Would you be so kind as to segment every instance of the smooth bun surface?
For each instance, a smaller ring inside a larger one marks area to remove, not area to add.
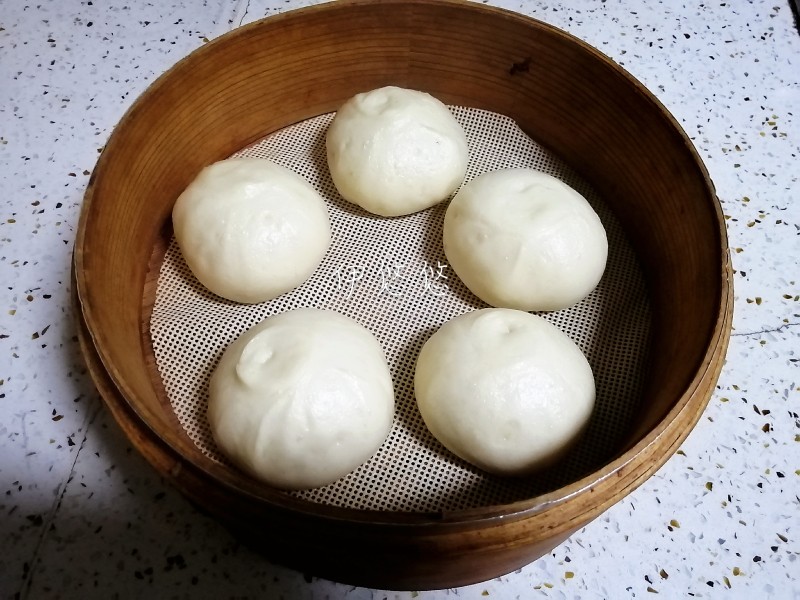
[[[415,375],[415,392],[421,415],[432,434],[447,448],[461,458],[489,472],[501,475],[525,475],[553,463],[576,441],[591,416],[595,399],[594,378],[588,362],[578,347],[559,329],[542,318],[522,311],[491,308],[463,314],[445,323],[424,345],[418,358]]]
[[[253,303],[268,301],[302,284],[318,266],[329,246],[331,237],[329,218],[324,200],[308,182],[290,170],[264,159],[254,158],[236,158],[221,161],[206,167],[179,197],[173,209],[172,218],[176,239],[187,264],[200,283],[217,295],[236,302]]]
[[[339,479],[366,461],[382,444],[391,427],[394,413],[394,393],[391,377],[381,345],[369,331],[354,320],[332,311],[304,308],[271,316],[244,333],[227,348],[210,381],[209,390],[208,420],[214,438],[221,451],[240,468],[266,483],[285,489],[305,489],[326,485]]]
[[[338,110],[328,130],[326,144],[329,169],[334,183],[342,197],[372,213],[383,216],[396,216],[410,214],[427,208],[447,198],[463,181],[467,169],[468,153],[466,134],[446,105],[424,92],[390,86],[355,95]]]
[[[443,229],[444,251],[454,271],[474,294],[491,306],[531,311],[548,311],[566,308],[585,298],[598,284],[606,266],[608,246],[605,230],[599,218],[587,201],[578,192],[554,177],[531,169],[504,169],[483,174],[462,187],[448,206]]]

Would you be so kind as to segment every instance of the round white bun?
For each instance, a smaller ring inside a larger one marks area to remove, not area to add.
[[[207,417],[213,437],[221,451],[235,464],[261,481],[283,489],[305,489],[323,486],[336,481],[366,461],[382,444],[391,427],[394,411],[394,395],[391,377],[381,345],[369,331],[355,321],[336,312],[309,308],[302,308],[269,317],[244,333],[226,349],[210,381]]]
[[[576,441],[590,418],[595,400],[594,378],[588,362],[578,347],[556,327],[539,316],[511,309],[488,308],[460,315],[446,323],[425,343],[418,357],[415,375],[415,393],[420,412],[431,433],[454,454],[486,471],[500,475],[525,475],[552,464]]]
[[[302,284],[318,266],[330,244],[330,223],[324,200],[308,182],[290,170],[264,159],[254,158],[235,158],[217,162],[203,169],[176,201],[172,214],[175,236],[187,264],[197,279],[212,292],[226,299],[243,303],[254,303],[268,301]]]
[[[372,213],[383,216],[407,215],[427,208],[447,198],[463,181],[467,169],[468,149],[465,133],[445,104],[424,92],[389,86],[356,95],[341,106],[327,132],[326,143],[328,163],[333,182],[342,197]]]
[[[533,311],[559,310],[575,304],[591,293],[602,277],[607,262],[608,244],[604,227],[597,215],[583,196],[555,177],[530,169],[505,169],[486,173],[465,184],[452,200],[446,212],[443,231],[444,251],[454,271],[474,294],[491,306]]]

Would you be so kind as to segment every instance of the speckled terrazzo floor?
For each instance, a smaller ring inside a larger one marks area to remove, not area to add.
[[[800,598],[800,183],[800,38],[789,1],[684,3],[608,0],[491,2],[559,26],[601,49],[644,83],[679,120],[705,160],[727,217],[735,276],[734,334],[718,388],[703,418],[677,454],[644,485],[549,554],[516,573],[473,586],[433,592],[388,592],[343,586],[269,564],[237,542],[164,483],[134,451],[103,408],[79,356],[69,300],[70,258],[82,195],[100,149],[124,111],[155,77],[196,47],[242,23],[310,3],[295,1],[184,1],[158,4],[66,0],[31,4],[15,0],[0,0],[0,459],[0,597],[19,598],[416,598],[640,598],[656,592],[667,598]]]

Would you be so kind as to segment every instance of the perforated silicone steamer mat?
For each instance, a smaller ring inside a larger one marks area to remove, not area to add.
[[[416,407],[413,390],[414,365],[419,351],[429,336],[452,316],[487,306],[471,294],[450,269],[442,248],[441,233],[447,202],[410,216],[391,218],[376,217],[343,200],[335,190],[327,170],[324,137],[333,114],[322,115],[283,129],[234,155],[262,157],[289,167],[312,183],[328,202],[332,228],[332,245],[316,272],[300,287],[266,304],[242,305],[225,301],[208,292],[190,273],[173,238],[161,266],[151,324],[151,333],[157,365],[175,414],[192,441],[212,460],[228,464],[215,446],[206,418],[208,380],[224,349],[245,330],[270,315],[305,306],[336,310],[358,321],[372,331],[383,346],[393,376],[397,409],[390,435],[371,459],[346,477],[324,488],[288,493],[316,502],[351,508],[396,511],[447,511],[501,504],[535,496],[557,488],[590,472],[614,454],[640,399],[649,336],[650,312],[644,281],[634,253],[615,218],[598,195],[557,158],[537,144],[505,116],[472,108],[450,107],[468,135],[470,159],[466,182],[481,173],[507,167],[531,167],[557,176],[583,194],[599,214],[609,238],[609,257],[605,275],[594,292],[582,302],[566,310],[540,314],[566,332],[586,354],[596,378],[597,400],[591,422],[581,442],[556,467],[523,479],[493,477],[450,454],[430,435]]]

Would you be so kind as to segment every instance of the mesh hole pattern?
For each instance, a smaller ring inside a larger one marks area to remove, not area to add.
[[[332,246],[313,275],[297,289],[265,304],[243,305],[223,300],[205,289],[190,272],[173,237],[160,269],[150,330],[157,366],[174,412],[187,434],[207,457],[234,469],[215,446],[206,417],[209,379],[225,348],[248,328],[272,314],[307,306],[335,310],[355,319],[372,331],[384,348],[395,386],[396,412],[393,426],[385,442],[367,462],[335,483],[314,490],[286,492],[313,502],[356,509],[422,512],[452,511],[509,503],[557,489],[599,467],[616,451],[637,407],[644,381],[651,317],[643,275],[635,255],[616,219],[601,197],[560,160],[531,139],[509,118],[492,112],[464,107],[449,107],[466,132],[471,152],[466,182],[484,172],[509,167],[529,167],[554,175],[583,194],[599,215],[610,241],[607,269],[595,292],[578,304],[565,310],[540,314],[568,334],[587,356],[596,377],[597,400],[593,416],[581,441],[557,466],[527,478],[501,478],[486,473],[449,453],[427,430],[416,406],[413,389],[414,364],[423,344],[443,323],[459,314],[487,306],[470,292],[450,269],[443,251],[441,237],[447,202],[405,217],[379,218],[341,199],[333,184],[326,165],[325,133],[334,114],[321,115],[280,130],[234,155],[266,158],[290,168],[310,182],[327,201],[332,229]]]

